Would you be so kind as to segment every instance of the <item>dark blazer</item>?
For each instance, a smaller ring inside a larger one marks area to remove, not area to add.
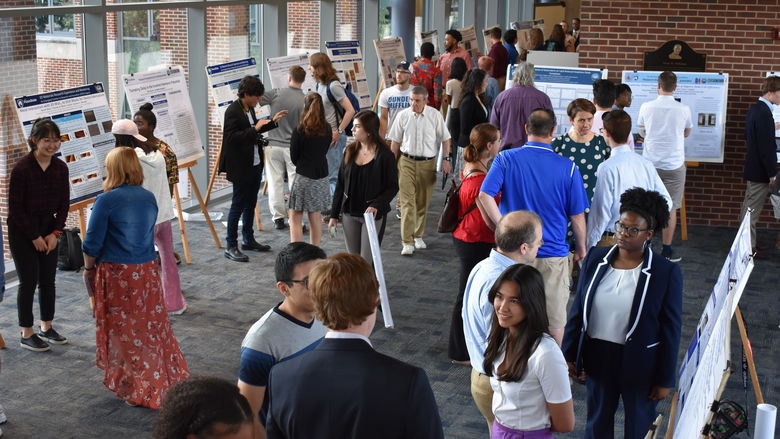
[[[377,152],[374,161],[369,183],[365,189],[365,199],[369,202],[369,206],[377,209],[376,219],[382,217],[391,210],[390,203],[399,190],[398,183],[398,170],[394,154],[387,148],[377,145]],[[338,218],[341,214],[347,200],[350,195],[346,192],[350,187],[351,174],[354,166],[354,162],[346,163],[341,163],[332,202],[331,217]]]
[[[313,350],[272,367],[268,383],[269,413],[266,428],[268,438],[331,439],[385,439],[418,438],[432,439],[443,438],[443,432],[436,402],[425,372],[421,369],[377,352],[363,340],[357,339],[325,339]]]
[[[768,183],[771,177],[777,175],[777,165],[774,121],[772,112],[764,102],[758,100],[749,108],[746,118],[745,131],[746,147],[746,157],[743,176],[747,180],[759,183]]]
[[[219,164],[219,172],[225,172],[227,180],[231,182],[241,181],[249,174],[253,166],[254,151],[255,147],[259,152],[261,168],[263,163],[263,153],[262,148],[256,141],[258,133],[254,127],[257,121],[253,108],[249,108],[253,124],[250,123],[242,107],[240,99],[236,99],[228,107],[225,112],[224,118],[221,157]],[[277,127],[276,123],[272,121],[261,128],[260,133],[268,131]]]
[[[622,361],[622,377],[617,377],[625,387],[650,390],[653,386],[674,387],[676,378],[676,366],[680,341],[683,280],[680,267],[647,248],[631,310]],[[587,326],[597,288],[608,266],[617,254],[618,246],[591,248],[583,264],[576,295],[570,310],[563,340],[562,349],[567,362],[575,362],[578,371],[584,370],[587,374],[588,366],[583,359],[583,350],[587,343]]]
[[[460,120],[460,130],[458,142],[458,146],[465,147],[470,143],[470,134],[472,129],[478,124],[488,122],[488,115],[485,108],[480,104],[477,98],[472,92],[463,96],[459,106]]]

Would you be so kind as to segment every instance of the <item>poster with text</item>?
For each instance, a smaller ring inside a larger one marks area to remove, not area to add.
[[[210,66],[206,67],[207,76],[210,92],[215,104],[217,113],[215,116],[221,126],[224,122],[224,113],[227,108],[237,97],[237,91],[239,83],[243,77],[250,76],[259,77],[259,71],[254,58],[249,58]]]
[[[690,108],[693,125],[691,133],[685,140],[685,160],[695,162],[709,162],[722,163],[724,155],[726,111],[729,74],[694,72],[674,72],[677,76],[677,87],[673,97]],[[637,121],[641,104],[658,98],[658,77],[661,72],[639,71],[622,71],[622,82],[630,86],[632,91],[632,106],[625,109],[632,118],[633,126],[632,132],[638,134]]]
[[[327,55],[329,56],[340,79],[344,85],[350,84],[353,92],[360,102],[360,109],[369,109],[372,105],[370,92],[365,72],[364,61],[361,49],[360,42],[356,40],[347,40],[345,41],[333,41],[325,43]]]
[[[434,47],[434,55],[432,61],[436,62],[438,59],[440,53],[439,44],[438,30],[434,29],[434,30],[423,32],[421,32],[421,39],[422,43],[430,42]]]
[[[491,48],[492,48],[492,43],[490,37],[490,33],[492,29],[497,28],[500,30],[500,26],[498,25],[494,25],[483,30],[484,45],[485,49],[485,54],[489,53]]]
[[[290,68],[296,66],[302,67],[306,73],[306,77],[301,88],[305,94],[316,90],[316,82],[309,70],[309,55],[305,53],[303,54],[294,55],[272,58],[268,58],[266,62],[270,77],[271,88],[284,88],[288,87],[288,79]]]
[[[471,25],[466,27],[457,29],[462,35],[462,41],[460,42],[460,46],[469,52],[472,62],[472,63],[476,63],[480,55],[480,50],[476,32],[474,25]]]
[[[57,124],[61,133],[61,145],[58,157],[66,163],[69,169],[70,191],[70,204],[93,198],[102,191],[104,172],[105,158],[114,147],[115,141],[111,130],[113,122],[102,82],[94,84],[35,95],[15,98],[16,111],[26,137],[29,137],[34,121],[39,118],[49,118]]]
[[[379,40],[372,40],[380,63],[380,69],[385,88],[395,85],[395,72],[398,64],[407,61],[403,45],[403,40],[399,37],[392,37]]]
[[[143,103],[151,103],[157,120],[155,136],[170,145],[174,151],[180,165],[192,162],[204,155],[203,145],[195,118],[188,90],[183,68],[179,66],[173,66],[165,69],[122,75],[122,79],[126,96],[132,113],[136,112]]]
[[[607,77],[608,69],[535,66],[535,76],[534,81],[535,87],[549,96],[554,111],[556,115],[557,123],[555,135],[558,136],[563,134],[571,128],[571,123],[567,113],[568,104],[575,99],[582,98],[591,101],[593,96],[592,85],[594,81]],[[507,69],[507,78],[512,78],[517,65],[509,65]],[[511,87],[512,83],[509,79],[506,87]]]

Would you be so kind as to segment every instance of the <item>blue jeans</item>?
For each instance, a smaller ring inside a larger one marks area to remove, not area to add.
[[[328,149],[326,156],[328,167],[328,178],[331,198],[333,196],[337,182],[339,169],[342,162],[347,139],[347,135],[342,134],[334,146]]]
[[[242,222],[242,235],[244,243],[251,243],[254,239],[253,234],[254,212],[258,193],[261,184],[262,170],[262,165],[258,165],[253,167],[249,174],[242,180],[233,182],[233,188],[231,204],[227,221],[227,235],[226,239],[228,247],[237,247],[237,236],[239,217]]]

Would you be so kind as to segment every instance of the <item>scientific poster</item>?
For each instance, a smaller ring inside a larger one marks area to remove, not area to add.
[[[109,107],[102,83],[94,84],[30,96],[14,98],[17,114],[25,135],[29,137],[33,122],[39,118],[49,118],[59,125],[61,133],[61,146],[58,157],[68,165],[70,184],[70,200],[71,204],[92,198],[102,192],[105,158],[115,145],[114,136],[110,133],[113,124]]]
[[[126,96],[132,113],[136,112],[143,103],[152,103],[153,111],[157,118],[157,126],[155,132],[155,136],[164,141],[174,149],[180,165],[192,162],[205,155],[203,145],[197,125],[184,74],[184,69],[180,66],[172,66],[165,69],[139,73],[121,75]]]
[[[571,124],[566,110],[570,102],[578,98],[583,98],[591,101],[593,96],[592,85],[594,81],[607,77],[608,69],[603,69],[560,67],[535,66],[535,87],[549,96],[557,119],[556,136],[564,134],[570,129]],[[507,78],[512,78],[517,65],[509,65],[507,69]],[[512,82],[508,79],[506,87],[511,87]]]
[[[343,85],[350,84],[353,92],[360,102],[360,109],[369,109],[372,105],[371,96],[365,72],[364,62],[359,40],[348,40],[344,41],[333,41],[325,43],[327,54],[330,58]]]
[[[457,29],[462,35],[462,40],[459,45],[469,52],[472,62],[476,63],[480,55],[480,50],[474,25],[471,25],[466,27]]]
[[[288,76],[290,68],[294,66],[301,66],[306,72],[306,78],[303,83],[302,88],[304,93],[316,91],[316,82],[309,70],[309,54],[294,55],[272,58],[268,58],[266,62],[270,77],[270,84],[271,88],[284,88],[288,87]]]
[[[728,74],[695,72],[674,72],[677,76],[677,89],[674,94],[675,99],[690,107],[693,124],[692,132],[685,140],[685,161],[722,163],[724,155],[726,109],[728,88]],[[633,100],[631,107],[625,109],[631,116],[633,124],[633,133],[638,133],[637,120],[641,104],[657,99],[657,82],[660,72],[640,71],[622,71],[622,81],[631,87]]]
[[[395,84],[395,74],[396,68],[399,63],[407,61],[403,45],[403,40],[399,37],[392,37],[379,40],[372,40],[380,63],[381,76],[384,81],[384,89]]]
[[[246,76],[250,76],[259,77],[259,71],[254,58],[250,58],[209,66],[206,67],[207,76],[210,93],[215,104],[217,113],[215,116],[221,126],[224,122],[224,113],[226,109],[237,97],[237,91],[238,85],[241,79]]]
[[[425,32],[421,32],[421,39],[422,43],[429,42],[433,44],[434,48],[434,55],[432,61],[436,62],[438,59],[440,53],[439,44],[438,30],[435,29],[430,31]]]

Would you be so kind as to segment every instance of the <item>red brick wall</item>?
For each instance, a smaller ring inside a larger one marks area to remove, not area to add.
[[[319,29],[320,1],[298,1],[298,2],[288,2],[288,46],[293,49],[306,49],[314,51],[318,51],[320,47]]]
[[[725,159],[723,164],[701,163],[699,167],[688,169],[686,188],[687,215],[690,224],[719,226],[737,226],[744,192],[742,173],[745,154],[744,131],[744,120],[747,109],[759,96],[760,84],[767,71],[778,70],[777,59],[780,54],[780,41],[771,40],[771,29],[780,25],[780,9],[776,0],[742,1],[736,0],[663,1],[581,0],[583,42],[580,46],[580,63],[582,67],[607,67],[611,78],[618,81],[622,70],[642,69],[644,52],[655,50],[666,41],[676,39],[686,41],[696,52],[707,54],[707,71],[728,73],[730,78],[726,127]],[[780,223],[771,216],[771,205],[767,202],[760,218],[759,228],[780,228]]]

